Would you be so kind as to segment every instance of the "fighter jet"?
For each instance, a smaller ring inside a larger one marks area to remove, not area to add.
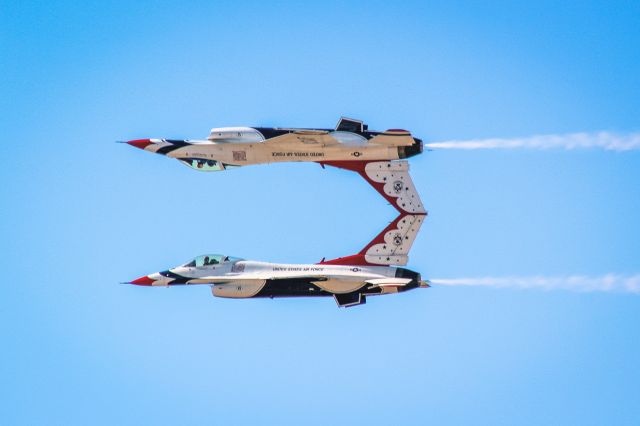
[[[398,161],[417,155],[423,151],[423,142],[403,129],[390,129],[383,132],[370,131],[362,121],[342,117],[334,129],[235,127],[212,128],[207,140],[141,139],[127,141],[129,145],[173,158],[198,171],[220,171],[247,165],[280,162],[315,162],[358,172],[401,213],[418,214],[426,213],[409,175],[409,165],[407,161]]]
[[[213,296],[228,298],[266,298],[305,296],[318,296],[333,297],[339,307],[347,307],[364,304],[367,296],[397,293],[421,287],[425,288],[431,286],[428,280],[422,280],[420,273],[393,265],[406,265],[409,252],[425,216],[401,214],[357,254],[331,260],[324,260],[315,264],[284,264],[255,261],[217,254],[202,255],[180,266],[141,277],[128,283],[145,286],[210,285]]]

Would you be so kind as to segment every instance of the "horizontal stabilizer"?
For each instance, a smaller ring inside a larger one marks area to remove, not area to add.
[[[370,144],[384,145],[395,146],[409,146],[414,144],[415,140],[408,131],[399,129],[391,129],[377,135],[369,140]]]
[[[410,283],[413,280],[409,278],[382,278],[380,279],[371,279],[366,281],[367,284],[371,284],[375,287],[395,287],[404,286]]]

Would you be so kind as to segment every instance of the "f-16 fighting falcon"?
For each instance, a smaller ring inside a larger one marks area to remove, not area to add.
[[[198,171],[219,171],[247,165],[280,162],[315,162],[358,172],[363,177],[402,214],[425,214],[424,209],[409,175],[409,165],[407,161],[399,161],[423,152],[422,140],[415,138],[406,130],[392,129],[381,132],[369,131],[368,126],[359,120],[341,118],[335,129],[321,129],[246,127],[235,127],[213,128],[206,140],[140,139],[125,142],[135,147],[174,158]]]
[[[316,296],[332,296],[340,307],[348,307],[366,303],[366,296],[379,295],[402,292],[420,287],[429,287],[429,282],[421,279],[420,273],[391,265],[406,265],[409,251],[424,219],[424,214],[411,215],[403,213],[356,255],[330,260],[323,260],[316,264],[279,264],[248,260],[217,254],[202,255],[181,266],[144,276],[128,283],[145,286],[210,285],[213,296],[229,298]]]

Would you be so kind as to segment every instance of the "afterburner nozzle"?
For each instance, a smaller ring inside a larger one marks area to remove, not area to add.
[[[431,287],[431,282],[428,280],[423,280],[421,281],[420,282],[420,288],[427,288]]]

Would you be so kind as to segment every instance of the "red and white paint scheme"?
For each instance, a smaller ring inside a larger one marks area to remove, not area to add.
[[[314,162],[357,172],[400,212],[399,216],[357,254],[312,264],[281,264],[252,261],[221,255],[202,255],[183,265],[136,279],[129,283],[143,286],[210,285],[214,296],[232,298],[313,296],[333,296],[339,306],[347,307],[366,303],[366,296],[396,293],[420,287],[429,287],[428,281],[422,280],[419,273],[400,267],[407,264],[409,251],[427,214],[409,174],[409,163],[404,159],[422,152],[422,140],[413,137],[407,130],[393,129],[382,132],[370,132],[362,121],[342,118],[335,129],[293,129],[236,127],[212,129],[207,141],[156,139],[141,139],[126,142],[138,148],[172,157],[197,170],[204,171],[220,171],[245,165],[297,161]]]
[[[280,264],[246,260],[223,255],[213,254],[199,256],[187,263],[174,268],[141,277],[128,283],[143,286],[209,285],[215,297],[236,298],[318,296],[333,296],[338,306],[347,307],[366,303],[366,296],[398,293],[421,287],[429,287],[429,282],[421,279],[420,274],[411,270],[389,265],[404,265],[407,260],[407,254],[422,223],[423,215],[401,215],[357,254],[328,261],[324,260],[316,264]]]
[[[128,144],[144,150],[174,158],[198,171],[219,171],[247,165],[283,162],[317,162],[323,166],[328,165],[358,172],[384,197],[402,213],[417,214],[426,213],[409,175],[409,164],[405,159],[421,153],[423,149],[422,140],[413,137],[407,130],[393,129],[382,132],[369,131],[367,125],[358,120],[341,118],[335,129],[268,128],[262,127],[235,127],[213,128],[206,140],[140,139],[128,141]]]

